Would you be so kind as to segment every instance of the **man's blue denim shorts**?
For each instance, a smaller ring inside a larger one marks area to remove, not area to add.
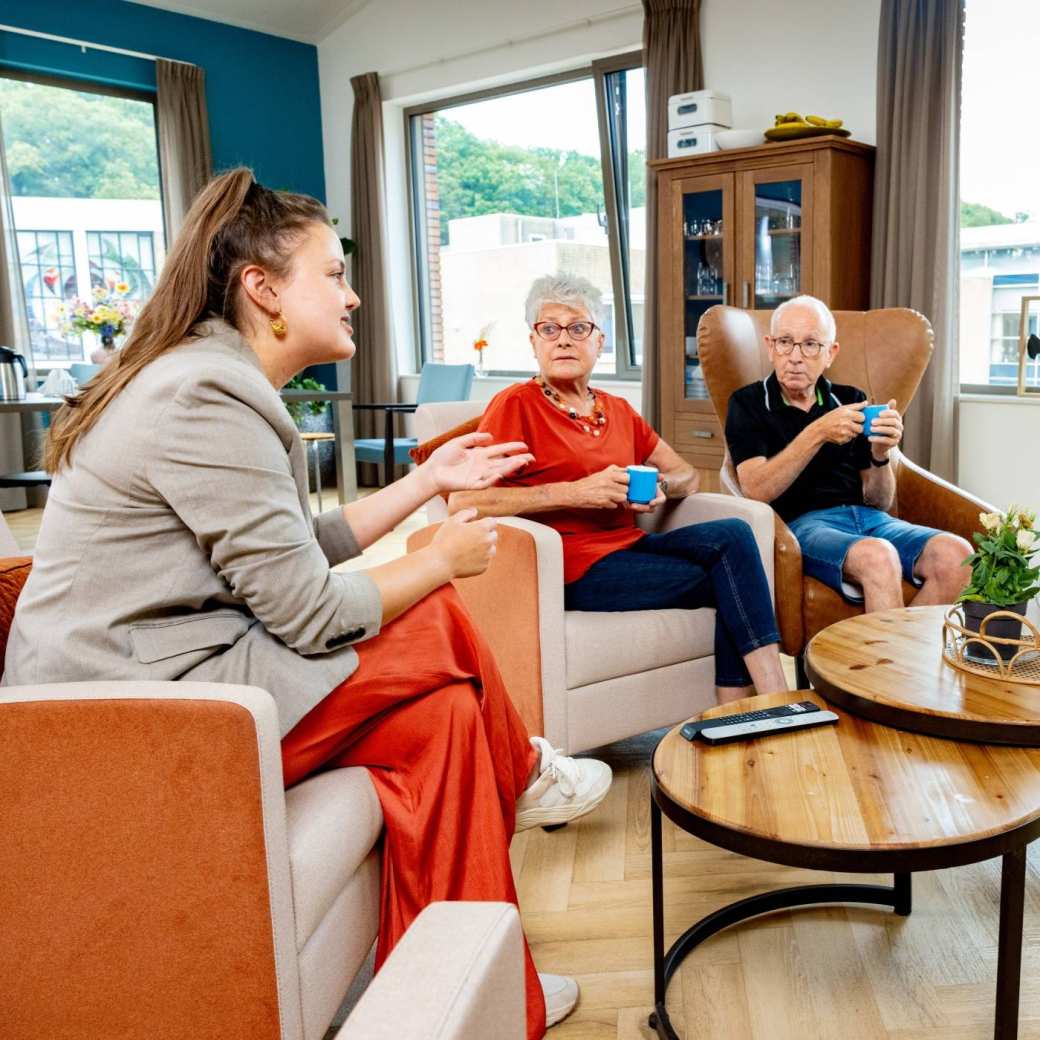
[[[848,552],[857,541],[869,537],[883,539],[891,543],[899,554],[903,576],[907,582],[919,587],[924,583],[914,575],[915,564],[928,541],[941,531],[908,523],[872,507],[849,505],[813,511],[802,515],[790,522],[789,526],[799,543],[803,558],[803,571],[840,593],[848,602],[859,604],[864,601],[861,590],[843,578],[843,566]]]

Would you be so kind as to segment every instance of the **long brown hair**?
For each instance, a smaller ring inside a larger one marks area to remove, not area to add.
[[[268,190],[256,182],[251,170],[242,166],[216,177],[196,196],[165,262],[154,291],[137,316],[127,342],[102,371],[59,408],[51,427],[44,454],[44,467],[53,474],[70,462],[73,446],[93,425],[118,393],[150,362],[191,337],[194,326],[208,318],[220,317],[241,330],[239,277],[245,266],[256,263],[278,277],[285,277],[291,265],[293,249],[306,225],[315,222],[331,223],[323,204],[308,196]]]

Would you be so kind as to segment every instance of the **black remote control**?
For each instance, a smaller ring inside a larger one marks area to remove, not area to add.
[[[698,737],[712,743],[719,743],[729,740],[743,739],[792,728],[838,721],[834,713],[823,710],[812,701],[804,701],[750,712],[738,713],[688,722],[680,729],[681,735],[691,741]],[[714,729],[724,732],[711,733]]]

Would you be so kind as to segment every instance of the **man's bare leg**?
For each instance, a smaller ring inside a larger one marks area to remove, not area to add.
[[[885,540],[876,538],[863,538],[852,546],[846,557],[843,573],[847,580],[863,588],[865,604],[864,608],[867,613],[903,606],[902,593],[902,572],[898,553],[892,544]]]
[[[915,564],[915,576],[924,583],[912,601],[912,605],[919,606],[954,603],[970,578],[971,570],[964,562],[972,550],[968,542],[958,536],[948,533],[942,533],[931,537]]]

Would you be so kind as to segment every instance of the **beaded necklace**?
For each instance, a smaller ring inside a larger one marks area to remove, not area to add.
[[[602,400],[599,395],[589,387],[587,396],[593,403],[593,410],[590,416],[581,416],[574,407],[565,404],[558,392],[548,385],[540,375],[533,380],[541,387],[544,396],[556,407],[567,414],[569,418],[576,422],[581,430],[598,438],[607,422]]]

